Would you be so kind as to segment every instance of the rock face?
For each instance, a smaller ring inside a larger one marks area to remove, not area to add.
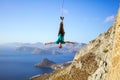
[[[105,33],[101,34],[95,39],[89,42],[89,44],[87,45],[79,51],[77,53],[71,65],[62,69],[56,71],[50,74],[45,75],[30,79],[33,80],[120,80],[120,9],[119,9],[117,14],[116,19],[114,23]]]
[[[55,62],[51,61],[46,58],[45,58],[42,60],[43,61],[35,65],[37,67],[47,68],[51,68],[52,65],[57,64]]]
[[[120,80],[120,7],[116,18],[116,20],[114,25],[115,27],[115,31],[114,42],[112,52],[110,58],[110,65],[108,69],[108,74],[106,80],[111,80],[109,79],[114,80]]]

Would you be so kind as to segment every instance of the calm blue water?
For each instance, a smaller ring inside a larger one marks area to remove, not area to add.
[[[47,68],[38,68],[34,66],[35,64],[40,62],[43,58],[48,58],[48,59],[53,61],[57,63],[63,63],[61,62],[71,61],[73,58],[75,54],[59,54],[55,55],[45,54],[31,54],[26,52],[22,52],[8,51],[0,51],[0,80],[25,80],[33,76],[39,74],[50,73],[54,70]]]

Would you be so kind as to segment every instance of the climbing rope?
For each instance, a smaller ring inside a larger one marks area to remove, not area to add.
[[[64,0],[62,0],[62,4],[61,11],[61,15],[63,18],[64,8]]]

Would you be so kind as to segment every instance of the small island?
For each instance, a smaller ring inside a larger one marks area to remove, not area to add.
[[[35,64],[36,67],[45,68],[50,68],[55,70],[64,68],[64,67],[68,66],[73,62],[71,61],[63,63],[57,64],[53,61],[49,60],[46,58],[45,58],[39,63]]]
[[[36,67],[45,68],[51,68],[52,65],[56,64],[56,63],[52,61],[47,59],[48,58],[44,58],[40,63],[35,64]]]

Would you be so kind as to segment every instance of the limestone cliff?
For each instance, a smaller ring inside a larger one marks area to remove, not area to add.
[[[89,42],[88,45],[87,45],[79,51],[77,53],[71,65],[62,69],[60,69],[50,74],[48,74],[41,76],[30,79],[33,80],[120,80],[120,47],[120,9],[119,9],[117,14],[116,19],[114,23],[106,32],[101,34],[95,39]]]
[[[114,42],[111,55],[110,56],[110,63],[108,73],[106,80],[120,80],[120,7],[116,18],[116,20],[114,25],[115,27],[115,34],[113,42],[114,40]]]

